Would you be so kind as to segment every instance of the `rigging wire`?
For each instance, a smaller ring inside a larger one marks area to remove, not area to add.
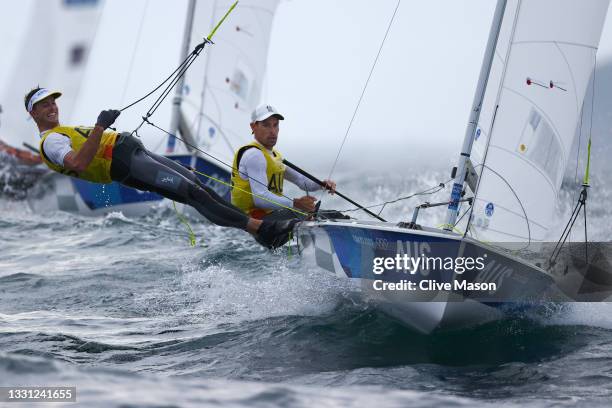
[[[195,48],[180,64],[171,74],[152,90],[148,93],[142,97],[127,105],[119,110],[122,112],[126,110],[139,103],[150,96],[158,90],[165,84],[169,81],[191,60],[198,49],[204,48],[204,45],[208,43],[213,43],[206,38],[202,43],[198,44]]]
[[[392,16],[389,22],[383,39],[379,47],[377,54],[370,70],[369,74],[357,103],[341,144],[331,169],[329,173],[328,179],[330,179],[334,171],[346,141],[359,108],[377,63],[382,51],[382,49],[388,36],[389,32],[394,20],[401,1],[402,0],[398,0]]]
[[[566,241],[570,234],[575,222],[580,214],[580,210],[584,207],[585,223],[585,238],[586,236],[586,188],[581,193],[580,197],[562,233],[560,238],[554,248],[549,259],[549,265],[554,266],[557,258],[560,254],[563,247]]]
[[[463,213],[457,220],[454,225],[454,227],[456,227],[462,219],[470,210],[473,204],[471,204]]]
[[[382,207],[378,214],[380,216],[387,204],[392,204],[404,200],[417,196],[424,195],[429,195],[434,194],[444,189],[446,184],[452,180],[451,178],[443,183],[440,183],[436,186],[430,188],[421,192],[415,193],[414,194],[383,203]]]
[[[597,56],[595,52],[592,76],[592,84],[591,107],[589,130],[589,140],[587,146],[587,162],[581,190],[578,200],[562,233],[549,258],[549,267],[554,266],[558,257],[560,254],[565,243],[569,237],[573,227],[580,213],[583,209],[584,223],[585,262],[588,265],[588,243],[587,214],[586,203],[588,194],[587,190],[590,186],[589,174],[590,170],[590,161],[592,134],[593,119],[595,107],[595,86],[596,76]]]
[[[150,92],[141,98],[121,109],[120,110],[121,112],[129,108],[145,99],[155,92],[175,75],[173,83],[170,87],[170,90],[176,82],[174,81],[178,81],[193,62],[204,48],[206,44],[213,44],[212,39],[218,29],[223,23],[234,9],[238,3],[238,0],[236,0],[230,7],[222,18],[217,23],[208,36],[204,38],[202,42],[195,47],[193,51],[192,51],[172,74]],[[147,117],[151,115],[157,108],[155,105],[159,100],[163,101],[168,94],[164,95],[165,91],[162,94],[154,104]],[[136,133],[138,129],[144,122],[139,127],[131,133]],[[177,74],[180,70],[181,72]]]
[[[388,204],[392,204],[400,201],[409,199],[417,196],[434,194],[440,191],[445,188],[448,182],[452,181],[451,178],[443,183],[440,183],[425,190],[392,200],[381,203],[371,205],[362,207],[359,207],[342,210],[336,210],[343,213],[346,212],[355,212],[364,209],[370,209],[383,206],[383,208]],[[327,212],[336,212],[335,210],[331,210],[327,211],[326,210],[322,210],[318,212],[324,214]],[[378,214],[382,213],[382,209]]]

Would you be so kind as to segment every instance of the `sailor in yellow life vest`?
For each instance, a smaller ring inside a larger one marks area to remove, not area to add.
[[[324,180],[323,187],[290,168],[286,167],[282,162],[282,156],[274,147],[277,142],[279,130],[279,121],[285,119],[275,108],[269,105],[261,105],[252,112],[250,125],[255,141],[238,149],[234,157],[232,172],[232,183],[234,187],[231,194],[233,204],[252,217],[260,219],[279,219],[302,218],[296,213],[287,208],[294,208],[304,212],[313,212],[315,208],[315,198],[307,195],[293,200],[282,196],[284,180],[288,180],[306,192],[327,189],[332,195],[335,191],[336,185],[332,180]]]
[[[108,183],[115,181],[136,189],[154,192],[173,200],[192,206],[205,217],[217,225],[238,228],[249,232],[263,245],[269,248],[278,247],[288,240],[295,221],[261,221],[247,216],[239,209],[226,202],[211,189],[207,187],[191,172],[182,166],[167,158],[148,151],[139,140],[128,133],[119,133],[107,130],[121,113],[116,110],[105,110],[100,113],[94,127],[88,127],[60,125],[58,107],[55,100],[61,96],[60,92],[37,87],[28,92],[24,99],[25,107],[37,125],[40,132],[40,152],[42,160],[50,169],[63,174],[97,183]]]

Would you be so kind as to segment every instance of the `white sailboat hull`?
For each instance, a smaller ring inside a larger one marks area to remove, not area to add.
[[[509,309],[524,308],[544,301],[567,299],[558,289],[552,276],[541,269],[489,247],[455,234],[432,230],[427,231],[402,228],[386,223],[344,221],[340,222],[301,222],[296,229],[299,250],[305,261],[310,262],[342,279],[350,279],[355,291],[367,302],[411,328],[424,334],[439,330],[453,330],[482,324],[502,318]],[[411,274],[399,269],[390,270],[380,274],[373,273],[374,259],[379,257],[392,258],[399,254],[437,256],[470,256],[487,254],[488,260],[484,269],[459,275],[454,272],[430,271]],[[454,288],[450,291],[430,290],[376,290],[375,280],[398,283],[402,280],[412,281],[418,287],[421,281],[451,282],[458,279],[473,283],[494,282],[498,288],[494,291],[469,291]]]

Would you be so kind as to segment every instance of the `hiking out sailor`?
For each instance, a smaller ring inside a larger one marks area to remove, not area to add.
[[[241,229],[250,233],[263,245],[269,248],[278,247],[288,240],[295,221],[261,221],[245,215],[242,211],[224,200],[211,189],[207,187],[190,171],[179,164],[167,158],[148,151],[139,140],[128,133],[123,133],[107,130],[121,113],[116,110],[105,110],[100,113],[94,127],[88,127],[61,125],[59,119],[59,110],[55,100],[63,94],[38,87],[28,92],[24,99],[25,107],[35,122],[40,132],[40,154],[43,161],[50,169],[63,174],[96,183],[110,183],[114,181],[135,189],[154,192],[164,197],[193,207],[206,218],[217,225]]]
[[[232,183],[234,187],[231,194],[232,204],[239,208],[252,217],[259,219],[277,219],[302,218],[299,214],[291,210],[292,208],[305,212],[312,213],[315,209],[315,197],[307,195],[292,200],[282,195],[284,180],[290,181],[301,189],[307,192],[327,189],[332,195],[335,191],[336,183],[330,180],[324,180],[322,186],[305,177],[296,171],[284,165],[282,156],[274,147],[277,143],[279,131],[279,121],[285,119],[272,105],[261,105],[252,112],[250,127],[255,140],[251,143],[239,148],[234,157],[232,172]]]

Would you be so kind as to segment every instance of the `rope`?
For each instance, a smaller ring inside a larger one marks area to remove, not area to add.
[[[190,246],[194,247],[196,244],[196,240],[195,235],[190,225],[186,219],[178,210],[176,206],[176,202],[174,200],[173,202],[173,207],[181,223],[187,228],[189,236]]]
[[[374,204],[369,206],[352,208],[351,209],[337,210],[340,212],[352,212],[359,211],[363,209],[369,209],[378,207],[383,206],[383,208],[388,204],[392,204],[400,201],[412,198],[416,196],[434,194],[440,191],[445,188],[445,184],[452,180],[451,178],[443,183],[439,183],[438,185],[431,187],[425,190],[392,200],[377,204]],[[336,212],[334,211],[327,211],[323,210],[318,212],[324,214],[328,212]],[[429,191],[434,189],[436,191]]]
[[[142,97],[127,105],[119,110],[122,112],[128,109],[144,100],[154,93],[159,89],[174,76],[177,74],[193,55],[195,48],[190,55],[186,57],[176,69],[165,79],[151,91]],[[197,46],[196,45],[196,49],[207,42],[205,41]]]
[[[597,53],[595,53],[594,58],[594,63],[592,73],[592,90],[591,107],[589,129],[589,139],[587,147],[589,148],[588,155],[590,161],[590,149],[592,134],[592,129],[594,109],[595,91],[596,68],[597,60]],[[580,122],[577,154],[576,159],[575,175],[574,182],[577,183],[579,160],[581,149],[582,133],[584,110],[584,102],[581,107],[580,116]],[[588,169],[589,167],[587,163],[587,172],[585,175],[585,181],[583,181],[583,184],[588,184]]]
[[[211,32],[206,38],[210,41],[220,26],[226,19],[228,16],[234,9],[238,3],[238,0],[236,0],[221,19],[213,29]]]
[[[584,110],[584,102],[583,104],[580,111],[580,122],[579,129],[578,142],[576,160],[575,175],[574,182],[577,183],[578,177],[579,158],[580,156],[582,140],[582,134]]]
[[[590,166],[591,146],[592,134],[593,118],[595,106],[594,104],[595,100],[595,94],[596,86],[595,88],[596,74],[597,54],[595,53],[593,70],[592,77],[593,75],[592,88],[591,113],[590,116],[589,139],[587,147],[587,162],[585,174],[583,181],[583,185],[589,185]],[[586,227],[586,212],[585,214],[585,229]]]
[[[182,66],[177,69],[178,72],[162,92],[162,93],[155,101],[151,107],[142,118],[144,120],[130,133],[135,135],[145,122],[147,122],[149,117],[151,117],[170,93],[174,87],[180,80],[199,55],[201,51],[208,42],[208,40],[206,40],[197,46],[191,54],[187,57]],[[163,83],[153,91],[149,93],[146,97],[160,88]],[[176,136],[171,134],[167,132],[170,136]],[[167,78],[165,82],[166,82],[171,78]]]
[[[172,89],[199,55],[206,44],[213,44],[212,38],[220,26],[234,9],[239,1],[235,1],[206,38],[199,44],[195,48],[167,78],[150,92],[120,110],[121,112],[133,106],[147,98],[161,88],[164,84],[172,79],[172,81],[154,103],[147,113],[146,118],[151,116],[167,96]],[[132,132],[132,134],[136,133],[138,129],[142,126],[143,122]]]
[[[346,131],[343,140],[339,149],[333,165],[329,173],[328,179],[331,179],[332,174],[334,171],[338,161],[344,145],[348,137],[351,128],[364,95],[369,83],[387,37],[395,17],[400,4],[401,0],[398,0],[392,16],[390,20],[383,39],[381,43],[365,84],[363,88],[357,104],[354,110],[353,114]]]
[[[415,193],[408,196],[402,197],[399,198],[391,201],[385,202],[378,215],[380,215],[384,209],[387,204],[391,204],[404,200],[417,196],[434,194],[440,191],[445,188],[446,183],[447,183],[453,179],[449,179],[443,183],[440,183],[436,186],[430,188],[421,192]],[[428,191],[430,190],[435,190],[433,191]]]
[[[594,58],[593,75],[592,88],[591,109],[590,121],[589,134],[589,140],[591,139],[592,135],[593,118],[594,110],[595,92],[596,88],[595,86],[596,76],[597,54],[596,52]]]

